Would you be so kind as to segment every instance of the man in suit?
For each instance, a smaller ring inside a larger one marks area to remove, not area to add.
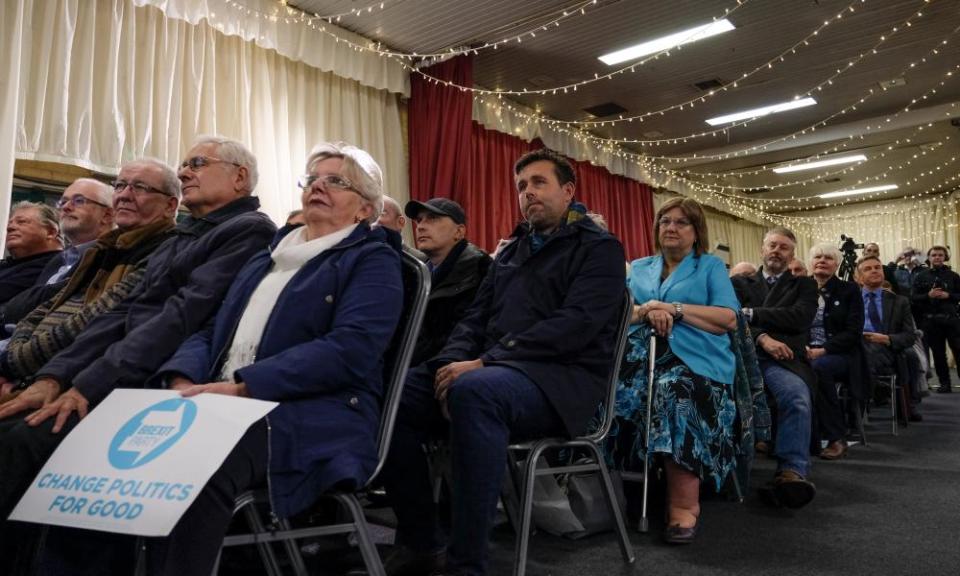
[[[913,348],[917,338],[916,329],[910,306],[910,302],[906,297],[896,295],[881,288],[884,278],[883,263],[875,256],[866,256],[857,263],[856,278],[861,287],[864,310],[863,337],[870,377],[883,374],[897,373],[899,380],[908,382],[909,398],[909,419],[916,422],[922,419],[917,408],[920,397],[920,361]]]
[[[793,276],[786,266],[795,257],[796,237],[788,228],[777,227],[770,230],[764,237],[761,253],[763,265],[755,276],[734,278],[733,283],[754,337],[760,366],[766,385],[775,399],[777,408],[777,428],[775,455],[778,461],[777,471],[766,494],[772,495],[778,503],[791,508],[802,508],[814,498],[816,491],[814,484],[807,479],[810,462],[810,442],[812,422],[812,390],[816,379],[806,357],[809,330],[817,311],[818,303],[817,283],[811,278]]]

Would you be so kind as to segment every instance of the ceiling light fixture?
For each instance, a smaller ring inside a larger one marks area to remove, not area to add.
[[[833,192],[819,195],[819,198],[831,198],[840,197],[878,192],[896,189],[899,187],[895,184],[889,184],[887,185],[883,185],[871,187],[849,190]]]
[[[668,50],[726,32],[734,30],[735,26],[725,18],[648,41],[600,56],[599,60],[610,66],[637,59],[644,56]]]
[[[729,114],[705,120],[710,126],[715,126],[763,116],[809,106],[817,104],[816,100],[810,97],[806,97],[789,101],[757,108]]]
[[[853,155],[846,155],[830,157],[820,160],[812,162],[793,164],[773,168],[773,172],[780,174],[790,173],[807,170],[857,162],[861,162],[867,160],[866,156],[862,154],[857,154]]]

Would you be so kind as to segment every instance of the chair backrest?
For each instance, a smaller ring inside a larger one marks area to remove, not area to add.
[[[401,257],[404,292],[402,313],[396,330],[384,357],[384,386],[385,390],[378,441],[378,463],[373,473],[368,481],[368,485],[377,475],[384,464],[388,453],[400,400],[410,361],[418,338],[425,313],[430,290],[431,276],[425,264],[404,250]]]
[[[617,319],[618,323],[615,335],[614,355],[608,379],[607,393],[604,404],[601,409],[602,418],[598,427],[583,437],[594,442],[600,442],[608,433],[612,425],[615,414],[615,401],[620,369],[627,343],[630,323],[633,307],[633,299],[631,294],[625,290],[620,312]]]

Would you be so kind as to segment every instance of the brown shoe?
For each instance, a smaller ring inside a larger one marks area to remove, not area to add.
[[[838,440],[829,443],[827,447],[821,451],[820,458],[827,460],[836,460],[841,459],[847,456],[848,446],[847,442],[843,440]]]
[[[816,489],[814,484],[804,478],[796,472],[791,470],[783,470],[778,472],[773,481],[773,491],[779,503],[789,508],[801,508],[809,503],[814,497],[816,493]]]

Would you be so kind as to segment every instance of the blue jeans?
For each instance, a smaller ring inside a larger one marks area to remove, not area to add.
[[[384,482],[398,520],[397,543],[422,552],[440,550],[447,542],[440,528],[437,506],[433,502],[429,471],[423,444],[431,438],[441,437],[448,430],[452,460],[452,530],[447,555],[447,568],[471,575],[482,575],[486,571],[489,534],[507,465],[507,446],[511,440],[564,435],[562,422],[539,387],[521,371],[501,366],[488,366],[464,374],[455,381],[448,394],[449,424],[442,418],[433,391],[434,373],[422,364],[408,374],[384,475]]]
[[[809,463],[812,405],[809,388],[803,379],[774,361],[762,358],[759,363],[766,385],[774,397],[777,407],[777,428],[775,454],[778,460],[778,471],[791,470],[806,478],[809,468]]]

